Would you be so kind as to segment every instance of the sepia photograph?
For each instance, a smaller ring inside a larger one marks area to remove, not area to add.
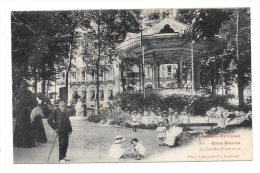
[[[252,82],[251,61],[251,11],[249,7],[227,8],[168,8],[136,9],[101,9],[45,11],[11,11],[11,38],[12,84],[13,164],[55,163],[60,164],[118,162],[139,162],[210,161],[251,161],[253,157],[252,136],[252,123],[253,119],[251,86]]]

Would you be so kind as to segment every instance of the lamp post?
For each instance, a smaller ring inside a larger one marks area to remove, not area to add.
[[[141,65],[142,69],[142,82],[143,96],[145,99],[145,81],[144,66],[144,51],[143,40],[142,29],[143,31],[142,24],[142,19],[141,21],[141,25],[140,23],[141,31],[141,43],[142,57],[142,67]],[[144,16],[142,13],[140,16],[143,20]]]

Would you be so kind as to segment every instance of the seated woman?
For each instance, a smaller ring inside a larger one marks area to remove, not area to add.
[[[182,118],[178,115],[180,114],[176,114],[175,118],[174,118],[173,122],[170,127],[166,132],[165,144],[171,147],[173,147],[177,145],[178,145],[178,137],[182,132],[183,131],[182,127],[177,127],[179,126],[177,125],[182,123]]]

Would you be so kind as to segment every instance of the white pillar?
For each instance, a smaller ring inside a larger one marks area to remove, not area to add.
[[[112,81],[114,81],[114,69],[112,67],[111,71],[112,75]]]
[[[76,68],[76,82],[78,82],[78,70]]]
[[[180,74],[179,78],[180,82],[180,88],[182,88],[182,84],[183,76],[182,75],[183,71],[182,67],[183,69],[182,60],[180,60],[179,65],[179,70]]]

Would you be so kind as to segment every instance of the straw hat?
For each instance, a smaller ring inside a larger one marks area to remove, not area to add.
[[[121,135],[117,135],[119,136],[116,136],[116,139],[114,143],[117,144],[122,142],[127,138],[123,138]]]

